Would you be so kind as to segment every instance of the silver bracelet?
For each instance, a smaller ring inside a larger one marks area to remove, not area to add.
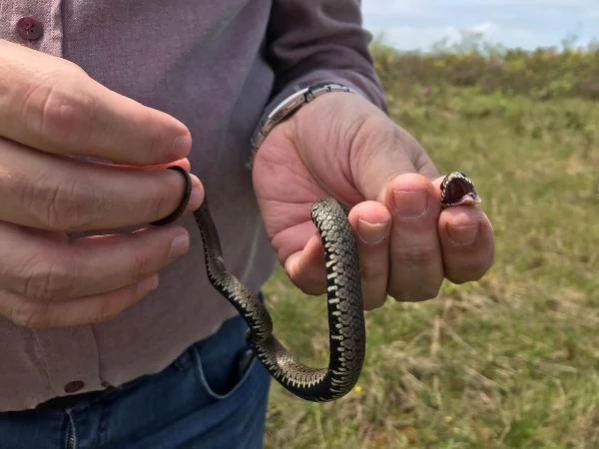
[[[247,166],[251,168],[256,152],[267,136],[276,125],[288,118],[299,109],[306,104],[327,93],[336,92],[341,92],[357,94],[355,90],[342,84],[331,82],[324,82],[302,88],[290,95],[280,102],[275,104],[273,109],[267,108],[251,138],[251,156]]]

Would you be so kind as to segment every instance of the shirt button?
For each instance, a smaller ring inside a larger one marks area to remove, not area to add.
[[[82,389],[85,385],[84,381],[77,380],[76,381],[72,381],[66,384],[63,390],[67,393],[74,393]]]
[[[19,35],[23,40],[31,42],[37,40],[42,37],[43,31],[43,27],[42,23],[32,17],[28,16],[20,19],[17,23],[17,31]]]

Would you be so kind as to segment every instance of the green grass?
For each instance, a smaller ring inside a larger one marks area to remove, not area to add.
[[[294,398],[274,383],[271,391],[267,429],[266,448],[307,448],[354,449],[397,448],[426,449],[506,448],[589,449],[599,447],[599,211],[599,108],[595,101],[578,98],[553,98],[543,101],[498,92],[483,93],[477,86],[461,88],[432,84],[429,96],[420,87],[385,81],[392,117],[416,136],[436,161],[441,172],[464,170],[474,180],[494,226],[497,242],[496,264],[482,281],[457,287],[446,282],[438,299],[418,304],[401,304],[391,300],[382,308],[367,314],[368,347],[365,367],[356,390],[335,403],[313,404]],[[325,299],[305,296],[290,284],[280,269],[265,288],[277,335],[306,362],[323,365],[328,352]]]

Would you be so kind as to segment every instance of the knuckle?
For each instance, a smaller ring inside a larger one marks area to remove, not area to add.
[[[425,282],[413,285],[398,285],[390,291],[390,295],[396,300],[402,302],[420,302],[436,298],[438,296],[442,282],[442,280],[438,281],[428,280]]]
[[[131,287],[122,292],[117,299],[119,301],[105,301],[101,302],[100,308],[94,320],[96,322],[104,322],[112,320],[118,316],[127,308],[142,298],[138,293],[135,287]]]
[[[367,251],[360,252],[359,262],[361,276],[364,281],[374,280],[378,281],[386,278],[387,272],[388,259],[385,257],[374,257],[379,255],[377,254],[370,255]]]
[[[117,317],[126,309],[141,299],[142,297],[134,282],[133,284],[114,292],[94,298],[94,311],[93,315],[90,319],[91,322],[96,323],[100,323],[109,321]]]
[[[47,313],[48,305],[42,303],[36,304],[23,301],[17,306],[10,309],[7,318],[14,323],[25,328],[39,328],[48,326]]]
[[[98,304],[95,310],[93,315],[89,319],[90,323],[94,323],[97,324],[109,321],[117,317],[123,309],[123,307],[117,307],[110,301],[106,301],[101,298],[98,298]]]
[[[290,281],[306,295],[314,296],[324,294],[326,291],[326,281],[324,276],[320,277],[315,273],[310,273],[308,274],[303,272],[301,273],[288,273]]]
[[[464,283],[477,281],[484,277],[493,265],[494,259],[493,254],[488,257],[483,259],[482,258],[470,257],[466,256],[465,258],[460,259],[453,264],[448,266],[446,276],[448,280],[455,284],[464,284]]]
[[[375,296],[373,295],[367,296],[369,295],[363,295],[364,301],[363,306],[364,310],[369,311],[377,309],[383,306],[388,298],[384,293],[383,295],[379,295]]]
[[[101,204],[104,200],[95,195],[93,185],[80,182],[78,176],[61,176],[51,177],[46,174],[40,174],[36,180],[28,183],[21,191],[23,203],[31,213],[33,222],[43,229],[59,231],[71,231],[78,230],[90,225],[96,219],[96,215],[102,210]]]
[[[321,295],[326,293],[326,285],[307,283],[298,281],[294,282],[292,279],[293,284],[302,291],[305,295],[316,296]]]
[[[475,267],[477,268],[468,269],[464,271],[460,271],[455,273],[448,273],[447,277],[449,281],[457,285],[459,285],[480,280],[486,273],[487,271],[486,269],[482,269],[479,267]]]
[[[89,193],[90,189],[90,185],[82,185],[72,178],[63,177],[59,180],[45,192],[47,200],[44,208],[39,209],[44,213],[46,222],[52,229],[69,230],[73,230],[81,227],[94,219],[89,216],[90,211],[99,209],[89,205],[94,203],[94,196]]]
[[[405,291],[393,296],[397,301],[402,302],[420,302],[430,300],[436,298],[438,295],[438,291],[434,292],[430,291],[415,291],[409,292]]]
[[[164,128],[160,126],[155,126],[156,122],[156,111],[149,108],[145,108],[142,113],[141,119],[143,134],[147,140],[146,144],[149,150],[143,153],[149,158],[153,155],[162,153],[169,137]]]
[[[25,117],[32,123],[38,133],[56,142],[71,143],[76,139],[86,135],[91,121],[93,106],[91,98],[86,95],[82,95],[80,89],[73,88],[81,83],[84,72],[68,67],[67,70],[61,70],[57,71],[31,87],[25,98],[23,105]]]
[[[39,257],[29,262],[23,272],[25,273],[23,281],[23,295],[42,304],[46,303],[59,299],[65,299],[69,294],[73,287],[73,281],[77,276],[75,267],[69,267],[57,260],[53,259],[41,259]]]
[[[417,245],[413,244],[410,246],[404,245],[403,247],[393,252],[393,264],[399,266],[410,266],[415,267],[428,266],[438,261],[440,257],[440,253],[438,247],[432,245],[424,244]]]
[[[133,282],[138,282],[147,277],[149,273],[156,269],[156,264],[152,253],[142,250],[143,251],[136,252],[133,257],[133,268],[132,268],[134,275],[131,280]],[[165,252],[165,261],[167,256],[167,252]],[[148,250],[148,247],[143,248]]]

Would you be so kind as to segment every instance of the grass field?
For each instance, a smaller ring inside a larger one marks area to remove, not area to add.
[[[599,106],[597,100],[578,91],[571,95],[562,88],[559,95],[529,95],[504,89],[488,89],[474,81],[465,86],[435,81],[426,86],[394,76],[393,67],[402,67],[400,62],[385,61],[383,78],[392,117],[417,137],[433,157],[441,172],[464,170],[476,184],[495,229],[497,244],[496,265],[481,282],[458,286],[446,283],[437,299],[419,304],[400,304],[393,301],[367,315],[367,360],[357,389],[336,403],[311,404],[292,397],[277,385],[273,385],[269,409],[266,448],[376,449],[381,448],[445,449],[472,448],[590,449],[599,447]],[[306,297],[293,287],[280,269],[265,288],[277,335],[306,362],[323,366],[328,353],[325,304],[323,298]],[[599,64],[587,72],[599,71]]]

